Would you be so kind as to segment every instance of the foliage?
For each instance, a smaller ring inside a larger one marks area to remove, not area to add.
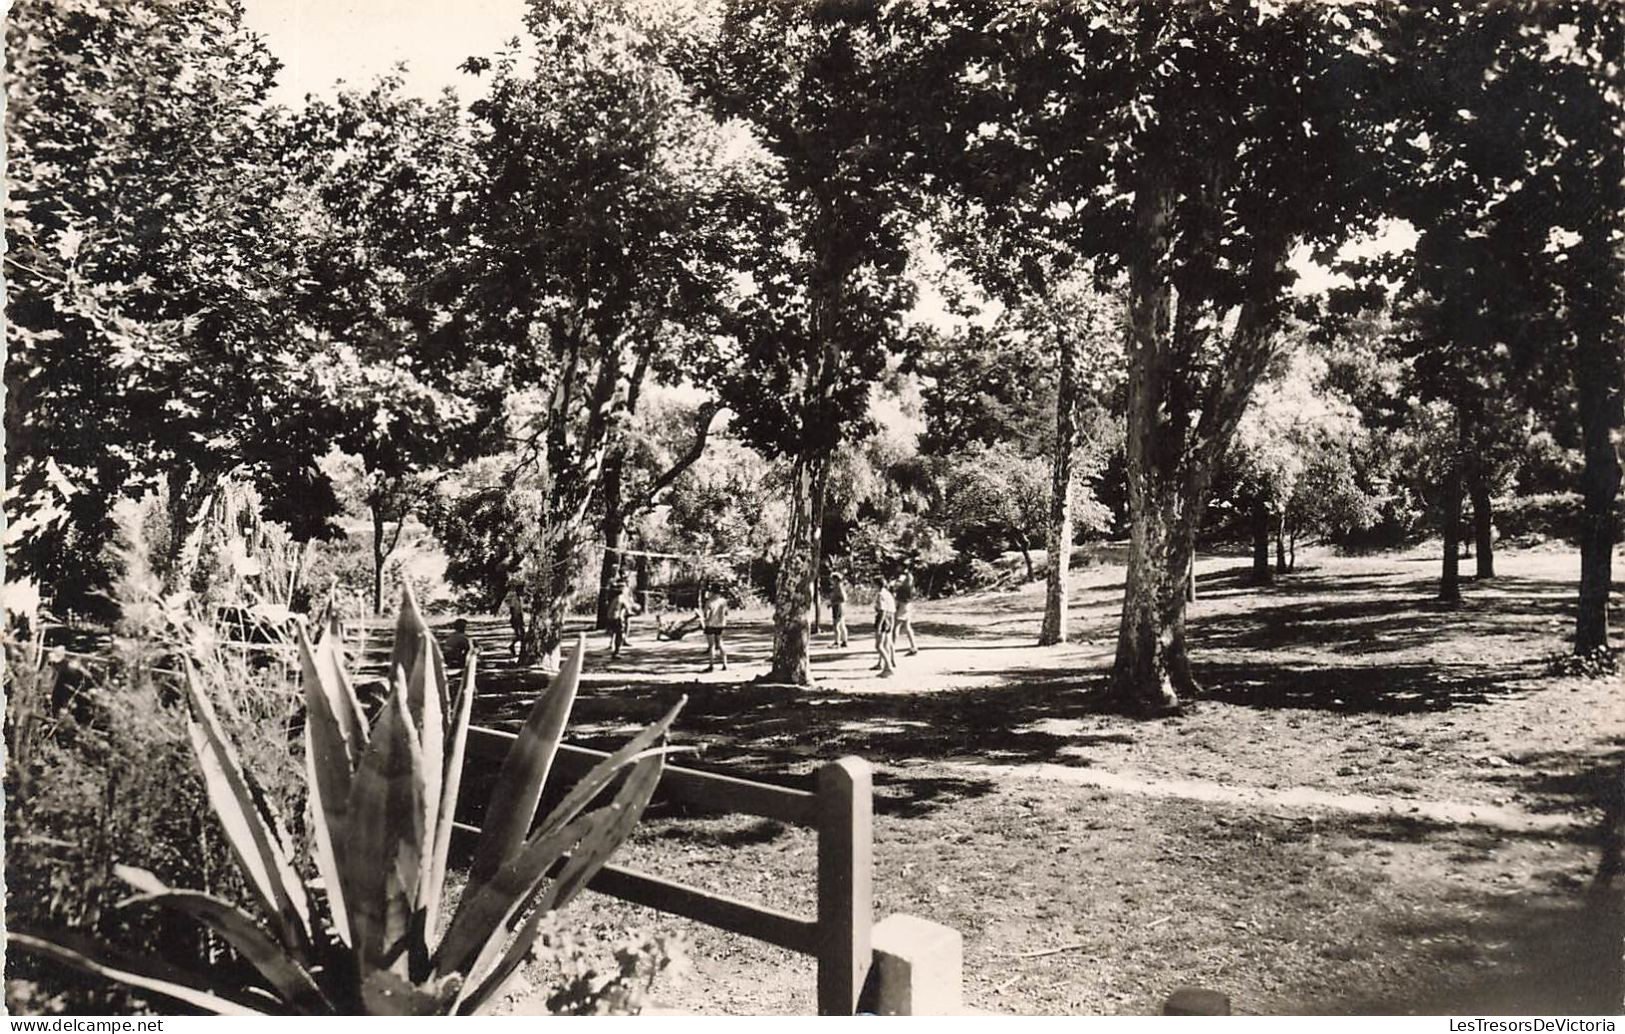
[[[1546,672],[1551,675],[1595,680],[1616,678],[1619,672],[1619,652],[1603,645],[1581,653],[1563,652],[1552,656],[1547,663]]]
[[[983,555],[996,555],[999,546],[1007,545],[1022,552],[1032,576],[1030,549],[1042,545],[1050,514],[1052,483],[1049,460],[1019,456],[1006,444],[971,452],[957,459],[949,475],[943,511],[947,528],[962,544]],[[1074,522],[1079,532],[1108,528],[1111,517],[1079,479],[1074,485]]]
[[[731,296],[737,225],[728,216],[741,166],[728,158],[722,131],[689,103],[687,91],[666,64],[676,33],[666,10],[628,3],[533,0],[526,15],[527,45],[466,66],[492,75],[488,96],[472,106],[478,175],[465,233],[471,314],[478,332],[501,344],[514,381],[537,392],[541,402],[517,437],[521,459],[534,468],[534,533],[526,535],[521,570],[531,620],[521,658],[532,659],[554,648],[561,632],[563,604],[575,589],[588,518],[637,391],[649,374],[671,377],[695,367],[713,343],[719,304]]]
[[[8,309],[7,464],[23,500],[42,491],[51,462],[77,487],[63,535],[49,535],[13,555],[17,566],[69,595],[107,583],[101,548],[113,538],[111,502],[161,485],[174,500],[176,545],[223,473],[242,468],[279,494],[311,457],[293,405],[309,348],[291,324],[302,263],[301,211],[273,145],[280,116],[264,104],[277,62],[244,26],[240,5],[215,0],[66,4],[41,0],[13,5],[7,24],[8,205],[6,210]]]
[[[9,929],[76,927],[128,952],[238,972],[220,953],[221,942],[185,921],[152,921],[117,908],[129,891],[113,874],[116,861],[148,868],[162,878],[228,897],[241,892],[240,879],[225,859],[229,850],[217,827],[205,821],[205,793],[186,742],[185,717],[173,666],[183,654],[194,660],[196,677],[220,703],[220,718],[262,775],[265,794],[293,815],[303,812],[303,781],[289,743],[295,701],[273,669],[254,670],[245,652],[222,642],[211,626],[163,595],[126,509],[123,516],[125,565],[113,595],[123,614],[110,650],[95,657],[71,657],[7,642],[8,732],[21,735],[20,719],[32,725],[28,750],[8,736],[6,779],[6,916]],[[8,1000],[15,1011],[127,1012],[135,1006],[128,995],[95,982],[72,982],[60,968],[45,966],[19,953],[8,959]]]
[[[120,865],[115,872],[138,892],[132,902],[164,905],[218,932],[259,974],[248,987],[103,953],[82,939],[9,933],[11,945],[216,1013],[257,1013],[268,999],[288,1011],[405,1015],[471,1013],[490,1008],[531,951],[545,918],[584,888],[637,823],[662,772],[665,750],[657,747],[682,703],[602,762],[566,793],[533,832],[534,816],[575,695],[585,644],[534,707],[496,778],[488,811],[458,905],[442,929],[442,898],[477,667],[472,657],[455,689],[447,681],[443,657],[409,593],[404,595],[390,662],[391,692],[369,730],[332,629],[312,648],[301,632],[310,848],[322,885],[317,895],[300,879],[288,834],[226,736],[214,703],[188,667],[186,685],[193,713],[186,726],[214,809],[251,891],[256,915],[208,893],[172,889],[152,872]],[[622,782],[610,803],[586,810],[618,778]]]

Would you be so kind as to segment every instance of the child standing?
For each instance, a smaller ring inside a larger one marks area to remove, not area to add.
[[[715,671],[716,660],[720,658],[722,670],[727,670],[727,659],[723,639],[728,613],[728,601],[726,596],[718,586],[711,586],[707,588],[702,607],[702,622],[707,641],[707,672]]]
[[[834,641],[836,647],[848,647],[848,631],[845,618],[846,589],[843,576],[838,572],[832,572],[830,580],[830,602]]]
[[[875,645],[879,660],[875,668],[882,677],[891,677],[895,667],[895,649],[894,638],[896,615],[896,600],[886,583],[884,576],[877,575],[874,582],[875,590]]]
[[[620,583],[611,612],[612,658],[618,658],[619,652],[626,641],[631,619],[637,610],[630,584]]]

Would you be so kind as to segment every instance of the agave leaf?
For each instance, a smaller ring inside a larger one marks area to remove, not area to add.
[[[52,940],[17,931],[11,931],[7,933],[8,945],[50,958],[61,964],[138,989],[156,993],[217,1015],[266,1015],[254,1008],[198,986],[207,984],[206,978],[149,960],[138,960],[113,956],[88,939],[59,934]]]
[[[330,636],[312,652],[302,632],[298,636],[303,673],[303,685],[306,708],[305,738],[313,853],[327,891],[335,928],[341,942],[350,943],[344,881],[345,867],[342,856],[345,849],[347,809],[357,760],[366,740],[356,738],[348,720],[338,717],[347,708],[345,688],[338,683]]]
[[[254,919],[227,901],[202,892],[171,889],[149,871],[129,866],[114,865],[114,873],[141,893],[120,903],[120,907],[141,903],[157,904],[185,913],[218,933],[264,976],[284,1002],[306,1014],[332,1013],[332,1007],[304,966],[271,938]]]
[[[688,699],[684,696],[660,719],[643,730],[610,755],[598,763],[572,787],[538,827],[545,830],[572,819],[606,788],[626,766],[634,763],[664,737]]]
[[[418,726],[424,784],[424,815],[423,842],[420,854],[423,863],[419,869],[419,884],[414,893],[414,901],[423,907],[431,897],[439,898],[431,892],[430,884],[434,877],[434,847],[437,842],[438,816],[444,776],[444,717],[441,709],[444,689],[432,688],[427,684],[437,679],[435,658],[439,650],[432,637],[424,634],[408,680],[411,691],[408,695],[409,702],[414,695],[423,702],[422,723]],[[428,943],[428,927],[433,921],[425,912],[423,945]]]
[[[410,677],[426,639],[432,642],[432,636],[409,585],[403,585],[402,598],[397,618],[389,666],[391,672],[399,671]],[[407,696],[407,705],[415,727],[421,730],[425,700],[419,684],[417,694]]]
[[[344,855],[350,922],[359,969],[363,978],[374,969],[394,968],[404,976],[407,962],[404,940],[411,926],[423,857],[425,800],[421,749],[404,700],[404,685],[398,684],[387,700],[371,741],[358,767],[348,804],[348,844]]]
[[[358,757],[368,738],[366,716],[348,672],[341,627],[338,618],[334,615],[326,634],[320,637],[313,654],[319,668],[333,677],[324,683],[324,688],[337,687],[329,693],[329,705],[345,732],[353,754]]]
[[[522,929],[490,972],[459,1005],[459,1013],[477,1012],[498,997],[531,951],[545,916],[568,903],[600,870],[636,827],[653,795],[663,771],[664,752],[648,755],[638,762],[617,793],[612,804],[591,814],[591,829],[570,854],[569,860],[546,892],[535,903]],[[489,950],[500,946],[501,939],[493,937],[470,973],[481,973]]]
[[[304,889],[289,860],[286,834],[238,759],[220,725],[211,702],[198,685],[189,663],[185,668],[185,681],[192,704],[193,716],[188,722],[188,731],[203,774],[207,795],[235,856],[284,944],[292,948],[310,943],[309,909]]]
[[[430,862],[426,896],[421,899],[427,918],[425,939],[431,948],[435,944],[450,843],[459,796],[468,730],[474,696],[478,651],[471,649],[462,677],[461,688],[457,695],[457,708],[449,733],[441,794],[435,827],[436,833]]]
[[[467,893],[487,881],[523,842],[532,825],[545,782],[555,757],[564,726],[576,696],[586,643],[583,635],[563,668],[536,702],[524,726],[510,748],[494,784],[487,813],[470,868]]]
[[[435,968],[440,974],[463,973],[471,978],[481,970],[479,964],[470,960],[488,955],[495,957],[522,908],[534,897],[541,884],[563,856],[591,832],[594,824],[602,818],[598,811],[556,830],[540,831],[528,841],[510,862],[478,889],[465,891],[437,954]]]
[[[335,935],[346,947],[352,944],[347,902],[348,896],[344,886],[346,868],[339,862],[335,841],[333,813],[347,808],[348,796],[347,791],[342,805],[334,806],[323,793],[317,766],[316,749],[312,741],[311,720],[308,714],[304,735],[312,854],[326,891],[326,897]]]
[[[592,831],[571,854],[569,862],[537,904],[538,911],[557,910],[567,904],[597,873],[636,827],[649,803],[662,774],[665,758],[663,751],[642,757],[617,791],[607,820],[595,825]]]

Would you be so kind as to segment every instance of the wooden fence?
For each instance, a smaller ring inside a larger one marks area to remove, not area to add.
[[[872,962],[872,777],[869,763],[849,756],[820,767],[812,792],[667,765],[660,784],[661,797],[698,810],[758,816],[813,829],[817,832],[817,917],[804,917],[612,864],[606,866],[588,886],[599,892],[814,957],[817,965],[817,1003],[819,1015],[853,1015]],[[469,728],[467,762],[494,770],[507,754],[515,734],[478,726]],[[562,745],[552,771],[568,778],[578,777],[608,755],[604,752]]]

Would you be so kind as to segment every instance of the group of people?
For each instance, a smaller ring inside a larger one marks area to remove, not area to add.
[[[730,601],[723,587],[709,582],[702,590],[699,603],[693,612],[680,621],[670,624],[665,623],[661,615],[656,614],[656,639],[678,640],[696,628],[703,628],[707,649],[707,672],[714,671],[719,662],[723,671],[728,669],[727,655],[723,639],[730,611]],[[633,617],[641,611],[630,583],[620,583],[611,609],[610,626],[612,644],[611,657],[618,658],[621,647],[625,644]]]
[[[892,677],[897,667],[896,643],[899,635],[907,636],[907,657],[919,654],[913,622],[915,587],[912,573],[906,571],[894,584],[878,573],[873,581],[875,670],[882,677]],[[703,587],[697,607],[680,621],[668,623],[661,614],[655,614],[656,638],[664,641],[677,640],[697,629],[703,629],[706,641],[706,672],[729,668],[724,636],[730,615],[730,601],[724,586],[713,582]],[[625,580],[616,583],[609,616],[612,659],[617,659],[631,632],[633,620],[641,611],[633,586]],[[850,645],[846,614],[848,586],[845,576],[837,571],[830,575],[829,601],[834,645],[841,649]],[[466,620],[458,619],[444,647],[448,663],[460,667],[469,649]],[[524,631],[517,601],[510,608],[516,643]]]
[[[915,589],[912,573],[907,572],[894,584],[889,583],[882,573],[874,577],[874,643],[878,659],[874,669],[883,677],[892,677],[896,668],[896,639],[899,634],[906,635],[909,647],[906,655],[913,656],[919,653],[913,622],[913,608]],[[829,596],[834,646],[845,647],[850,643],[846,619],[847,586],[843,575],[836,571],[831,575]]]

